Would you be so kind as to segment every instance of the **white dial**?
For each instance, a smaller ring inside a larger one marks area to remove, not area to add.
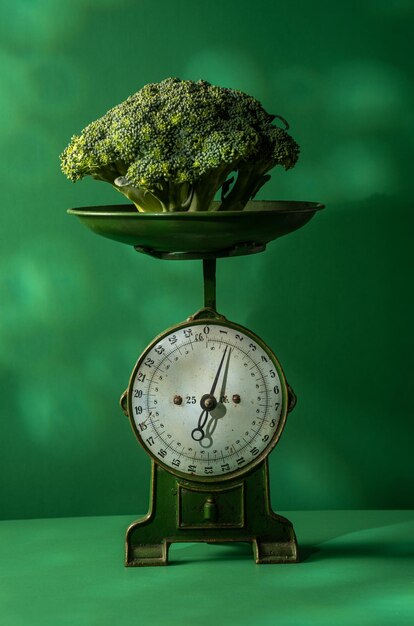
[[[270,450],[279,438],[287,414],[287,386],[282,370],[276,358],[260,339],[243,327],[225,321],[204,319],[179,325],[157,338],[145,351],[136,364],[131,379],[128,396],[128,412],[135,431],[141,443],[156,461],[170,471],[197,480],[221,480],[247,470],[261,460]]]

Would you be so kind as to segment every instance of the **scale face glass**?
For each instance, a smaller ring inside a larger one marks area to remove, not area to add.
[[[222,318],[218,320],[205,319],[184,322],[158,336],[141,355],[133,371],[128,390],[128,412],[134,431],[142,445],[158,464],[179,477],[201,482],[223,481],[245,473],[261,462],[277,442],[284,426],[288,409],[288,394],[286,381],[281,366],[269,348],[251,331]]]

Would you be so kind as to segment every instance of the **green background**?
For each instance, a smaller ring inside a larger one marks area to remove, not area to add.
[[[414,146],[412,29],[414,5],[409,0],[301,1],[81,0],[0,0],[0,141],[2,157],[0,253],[0,517],[6,519],[36,517],[137,513],[147,510],[149,465],[117,403],[138,355],[157,333],[188,316],[202,305],[201,262],[166,262],[144,257],[126,246],[93,236],[65,211],[70,207],[124,202],[109,186],[88,179],[73,185],[60,173],[58,156],[73,134],[147,83],[177,76],[241,89],[257,97],[269,111],[286,117],[303,154],[293,171],[275,171],[260,198],[323,201],[328,207],[301,231],[270,245],[264,254],[218,262],[218,308],[226,317],[251,328],[275,350],[299,399],[271,461],[272,495],[275,509],[413,508],[411,371],[412,367],[412,154]]]

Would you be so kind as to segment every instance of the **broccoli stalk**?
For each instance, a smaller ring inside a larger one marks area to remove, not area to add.
[[[149,212],[165,212],[179,210],[185,210],[189,208],[193,193],[193,187],[187,183],[175,184],[167,181],[157,184],[157,188],[152,191],[134,186],[124,176],[117,178],[114,182],[117,190],[124,194],[127,197],[137,206],[138,210]]]
[[[136,205],[137,209],[144,212],[193,211],[209,210],[216,193],[220,190],[222,201],[217,210],[241,210],[270,177],[267,172],[280,163],[286,170],[294,166],[298,157],[299,147],[286,130],[272,124],[276,116],[269,115],[257,100],[239,91],[214,86],[204,81],[193,82],[176,79],[167,79],[159,83],[146,86],[84,129],[80,135],[74,137],[61,156],[62,171],[74,182],[87,175],[109,183]],[[230,192],[229,174],[237,172],[237,179]]]
[[[193,189],[194,189],[192,202],[189,208],[190,211],[201,211],[211,206],[211,204],[217,191],[221,189],[228,178],[228,176],[233,169],[233,165],[223,164],[201,176],[198,181],[194,184]]]

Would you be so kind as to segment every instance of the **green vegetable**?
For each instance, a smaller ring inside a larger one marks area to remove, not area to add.
[[[158,212],[208,210],[217,191],[221,189],[221,203],[218,210],[241,210],[270,177],[267,172],[279,163],[286,169],[295,166],[300,148],[285,129],[272,124],[276,118],[287,124],[282,118],[267,113],[256,99],[240,91],[214,86],[205,81],[193,81],[170,78],[158,83],[147,85],[85,128],[80,135],[75,135],[61,156],[61,167],[64,174],[74,182],[87,175],[110,183],[132,201],[140,211]],[[233,180],[232,173],[238,175],[232,187]]]

